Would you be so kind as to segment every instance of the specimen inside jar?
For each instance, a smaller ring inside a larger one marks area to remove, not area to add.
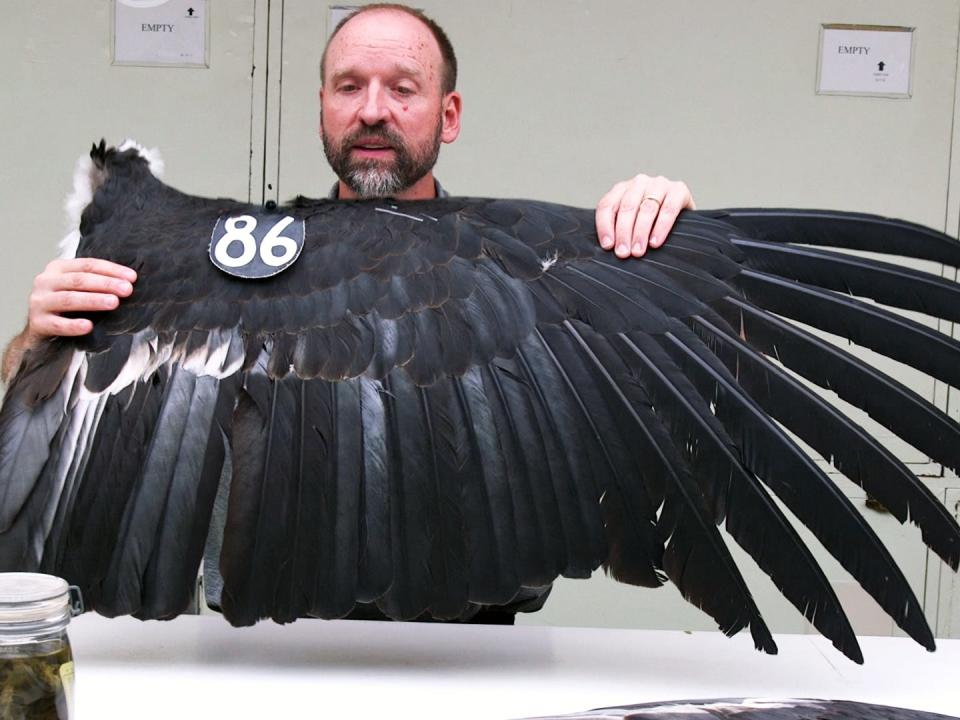
[[[69,702],[72,689],[72,656],[69,646],[62,646],[57,651],[45,654],[12,656],[0,650],[0,718],[7,720],[67,720],[69,716]]]

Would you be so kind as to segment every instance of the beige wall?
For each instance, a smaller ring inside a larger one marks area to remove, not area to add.
[[[531,197],[591,205],[613,181],[642,170],[687,179],[704,208],[748,204],[831,207],[897,214],[943,228],[945,220],[956,78],[958,3],[954,0],[926,3],[825,1],[807,3],[692,0],[672,3],[553,0],[494,1],[481,3],[431,1],[420,4],[442,22],[454,40],[461,61],[460,87],[464,96],[464,130],[458,142],[443,151],[438,172],[448,186],[463,194]],[[815,95],[818,30],[821,22],[854,22],[917,26],[912,100]],[[324,8],[309,0],[287,0],[282,114],[281,191],[308,186],[320,193],[332,180],[313,135],[317,124],[315,90],[320,43],[302,29],[326,22]]]
[[[960,0],[812,0],[684,0],[668,3],[647,0],[426,0],[419,4],[446,27],[458,50],[465,109],[463,134],[442,153],[438,175],[457,194],[528,197],[589,206],[615,181],[642,170],[687,179],[702,207],[773,205],[840,208],[900,216],[956,233],[960,222],[960,152],[954,158]],[[73,161],[101,136],[114,143],[129,135],[163,150],[168,182],[193,193],[251,197],[324,194],[334,178],[324,164],[317,136],[317,65],[326,28],[327,4],[309,0],[212,0],[211,66],[209,70],[114,67],[110,66],[110,0],[26,2],[0,0],[0,62],[4,102],[0,104],[0,208],[7,273],[1,290],[0,338],[10,337],[22,325],[31,279],[52,256],[63,227],[61,200],[70,185]],[[819,96],[814,93],[819,27],[824,21],[916,26],[912,99]],[[710,623],[669,595],[601,585],[588,592],[562,585],[539,621],[709,628]],[[920,594],[939,572],[916,547],[916,532],[885,529]],[[862,632],[889,632],[889,627],[838,573],[838,583],[855,604]],[[788,608],[774,605],[774,628],[803,632],[804,626]],[[941,494],[956,481],[933,478],[930,484]],[[933,619],[939,591],[930,590],[926,606]],[[772,589],[760,589],[764,602],[776,603]],[[928,391],[946,406],[945,391]]]

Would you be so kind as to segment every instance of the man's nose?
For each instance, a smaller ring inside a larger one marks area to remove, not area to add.
[[[381,88],[375,84],[371,84],[367,89],[359,115],[363,123],[367,125],[376,125],[386,120],[389,115],[389,111],[384,94]]]

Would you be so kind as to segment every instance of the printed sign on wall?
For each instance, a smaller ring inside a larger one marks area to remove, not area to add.
[[[127,65],[150,65],[192,67],[208,67],[207,47],[208,31],[208,0],[114,0],[114,64]]]
[[[822,26],[817,92],[823,94],[868,95],[905,98],[910,96],[910,87],[913,28],[882,26],[828,24]]]

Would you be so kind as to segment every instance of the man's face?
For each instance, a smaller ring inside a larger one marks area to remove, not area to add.
[[[322,137],[324,150],[327,160],[337,175],[359,198],[396,197],[429,173],[437,161],[440,145],[440,119],[438,115],[432,136],[416,146],[408,146],[402,135],[391,129],[384,123],[360,127],[344,136],[337,139],[333,138],[322,124]]]
[[[460,99],[457,93],[441,94],[442,61],[438,45],[429,30],[417,19],[398,11],[370,11],[355,18],[342,28],[327,49],[326,69],[321,96],[321,133],[327,159],[342,182],[341,197],[393,197],[413,199],[433,196],[432,168],[436,161],[441,142],[451,142],[458,135]]]

